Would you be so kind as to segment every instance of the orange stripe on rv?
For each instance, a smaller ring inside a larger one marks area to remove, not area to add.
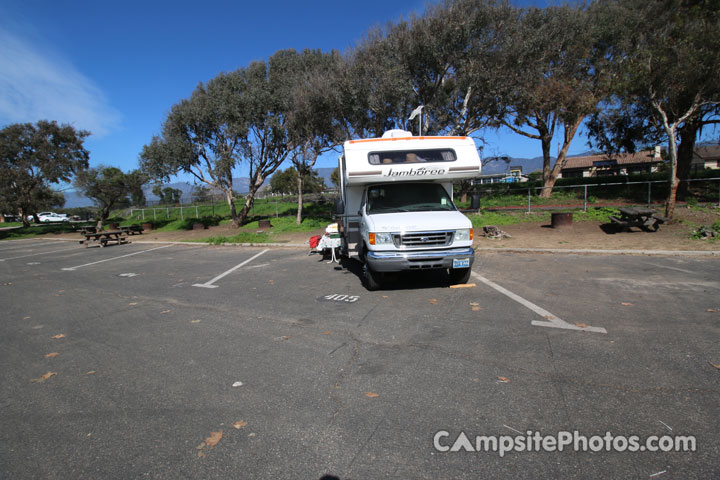
[[[366,139],[352,140],[348,143],[353,144],[359,143],[382,142],[392,141],[413,140],[431,140],[446,139],[463,140],[469,137],[461,136],[422,136],[420,137],[412,137],[390,138],[380,138]]]

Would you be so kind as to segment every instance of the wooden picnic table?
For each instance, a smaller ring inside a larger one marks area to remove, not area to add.
[[[115,242],[119,245],[129,242],[125,236],[125,232],[121,230],[115,230],[111,231],[91,232],[82,233],[85,239],[78,242],[82,244],[84,243],[86,247],[89,247],[91,243],[97,244],[101,247],[105,247],[110,242]]]
[[[618,209],[621,217],[610,216],[610,220],[616,225],[620,227],[623,232],[627,231],[632,227],[637,227],[647,231],[657,231],[660,225],[669,219],[658,215],[655,210],[645,207],[623,207]]]

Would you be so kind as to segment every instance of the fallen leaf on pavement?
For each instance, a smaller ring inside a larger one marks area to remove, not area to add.
[[[196,320],[191,320],[191,323],[196,324],[196,323],[200,323],[202,321],[198,319],[194,319]]]
[[[160,314],[166,314],[172,312],[172,310],[167,310],[160,312]]]
[[[382,298],[390,298],[388,296],[384,295],[383,294]]]
[[[365,396],[369,398],[374,398],[379,397],[379,394],[372,392],[365,392]]]
[[[504,383],[508,383],[511,381],[506,377],[499,376],[500,377],[497,377],[500,382]]]
[[[583,323],[576,323],[575,325],[578,327],[583,328],[587,328],[587,325]]]
[[[59,355],[59,352],[53,352],[45,355],[45,358],[51,358],[55,357]]]
[[[438,303],[437,299],[433,299],[435,298],[431,299],[428,301],[432,304],[438,304]]]
[[[634,304],[630,302],[622,302],[621,305],[626,306],[631,306]]]
[[[709,309],[708,307],[707,312],[711,312],[711,313],[715,312],[719,311],[718,310],[710,308]]]
[[[546,315],[542,317],[546,319],[546,320],[550,320],[550,321],[554,320],[554,317],[550,315]]]
[[[720,364],[716,364],[709,362],[710,364],[711,365],[717,369],[720,369]]]
[[[324,335],[331,335],[332,333],[332,331],[326,331],[321,333]]]
[[[23,320],[26,320],[31,318],[31,316],[27,316],[23,317]]]
[[[131,306],[135,306],[139,303],[135,302],[132,302],[127,305]]]
[[[52,377],[56,375],[56,372],[47,372],[47,373],[38,378],[34,379],[29,380],[34,383],[41,383]]]
[[[461,284],[451,285],[450,287],[451,289],[464,288],[469,288],[476,287],[476,284],[474,283],[469,283],[465,284]]]
[[[483,309],[483,307],[477,306],[472,306],[472,311],[479,311]]]
[[[248,425],[248,423],[244,421],[241,420],[236,422],[232,425],[235,429],[239,430],[243,428]]]
[[[285,341],[290,339],[291,338],[293,337],[291,336],[282,336],[281,339],[281,341]]]
[[[86,375],[93,375],[97,373],[96,371],[88,371]]]
[[[208,448],[212,448],[217,445],[217,444],[221,439],[223,434],[221,429],[220,431],[215,432],[211,432],[209,437],[206,438],[204,443],[205,443]]]
[[[59,339],[64,338],[67,336],[64,334],[58,334],[51,337],[53,339]]]

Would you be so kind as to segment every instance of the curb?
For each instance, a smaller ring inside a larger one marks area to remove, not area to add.
[[[639,250],[619,249],[615,250],[593,249],[557,249],[501,247],[497,248],[489,247],[474,248],[476,252],[489,253],[495,252],[506,253],[564,254],[585,255],[634,255],[657,256],[697,256],[720,257],[720,250],[704,251],[672,250]],[[285,243],[225,243],[217,245],[206,242],[187,242],[152,240],[135,240],[130,243],[145,244],[166,244],[196,246],[200,245],[213,246],[244,247],[265,247],[309,249],[309,244]],[[74,239],[60,238],[48,238],[42,240],[49,240],[65,242],[78,242]]]
[[[516,253],[539,253],[562,254],[585,254],[608,255],[637,255],[660,256],[720,256],[720,251],[697,251],[675,250],[632,250],[622,249],[614,250],[592,249],[553,249],[531,248],[508,248],[510,247],[496,248],[485,247],[483,248],[476,248],[475,251],[484,253],[491,252]]]

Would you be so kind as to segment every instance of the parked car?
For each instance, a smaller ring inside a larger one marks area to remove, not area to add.
[[[37,214],[37,216],[39,221],[44,223],[47,222],[69,222],[69,217],[65,214],[59,214],[52,212],[41,212]],[[31,215],[27,217],[27,221],[33,221],[34,217]]]

